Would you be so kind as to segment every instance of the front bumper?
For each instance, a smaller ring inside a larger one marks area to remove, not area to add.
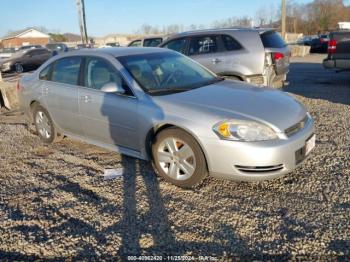
[[[11,64],[7,64],[5,63],[1,65],[0,66],[0,71],[3,72],[7,72],[11,71]]]
[[[214,177],[240,181],[255,181],[273,179],[284,175],[295,169],[307,156],[303,155],[305,149],[306,141],[313,135],[314,131],[313,121],[311,118],[304,128],[287,139],[282,139],[269,141],[255,142],[244,142],[228,141],[216,139],[207,139],[202,143],[206,154],[208,165],[210,175]]]

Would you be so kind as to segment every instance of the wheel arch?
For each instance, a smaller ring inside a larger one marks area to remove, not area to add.
[[[152,160],[153,162],[152,147],[153,142],[158,134],[162,131],[166,129],[173,128],[177,128],[182,130],[192,136],[193,138],[198,144],[204,156],[208,172],[209,170],[209,164],[207,152],[205,151],[204,147],[196,135],[190,130],[188,128],[171,123],[164,123],[153,126],[148,132],[146,136],[145,144],[145,148],[148,159]]]

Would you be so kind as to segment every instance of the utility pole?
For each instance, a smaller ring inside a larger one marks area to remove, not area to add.
[[[282,37],[285,41],[286,31],[286,0],[282,0],[282,4],[281,19],[281,29]]]
[[[79,20],[79,24],[81,36],[81,40],[83,44],[88,44],[88,40],[86,24],[85,11],[85,9],[84,0],[77,0],[77,7]]]

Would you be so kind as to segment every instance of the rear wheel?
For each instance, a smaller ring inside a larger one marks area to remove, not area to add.
[[[57,133],[56,129],[50,116],[46,109],[39,105],[35,105],[33,109],[33,117],[36,131],[39,136],[43,142],[48,143],[52,143],[60,141],[63,137],[61,135]]]
[[[178,128],[169,128],[162,131],[157,135],[152,147],[153,161],[153,165],[157,174],[158,174],[166,180],[180,187],[189,188],[198,184],[207,176],[208,172],[205,157],[199,145],[191,135]]]

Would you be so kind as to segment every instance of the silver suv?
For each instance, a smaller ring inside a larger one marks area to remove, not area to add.
[[[282,87],[289,69],[289,65],[290,51],[286,44],[277,32],[269,29],[240,29],[216,29],[186,32],[173,35],[160,45],[160,47],[168,48],[182,53],[190,57],[219,75],[229,78],[243,81],[262,86],[271,86],[277,88]]]

